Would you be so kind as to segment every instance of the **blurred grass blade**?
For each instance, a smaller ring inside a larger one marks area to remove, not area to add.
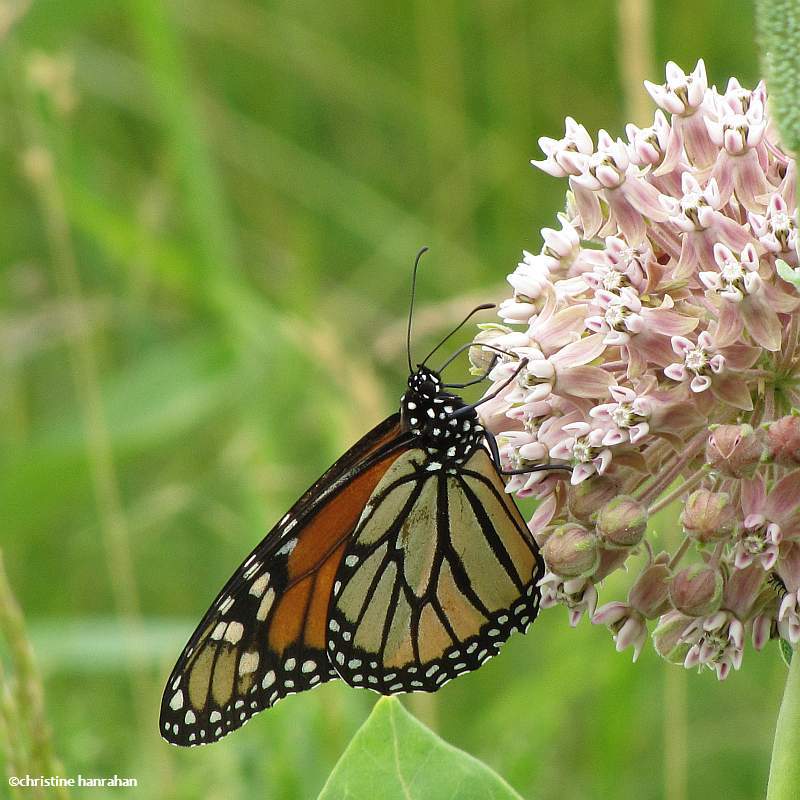
[[[26,632],[22,611],[11,589],[0,552],[0,633],[8,649],[13,670],[14,689],[12,693],[10,680],[0,668],[0,712],[3,730],[9,741],[9,756],[14,756],[7,766],[35,774],[56,775],[62,770],[52,745],[50,728],[45,718],[43,686],[32,648]],[[64,798],[69,794],[64,787],[55,787],[51,796]]]
[[[234,242],[221,187],[203,135],[206,128],[195,107],[182,42],[170,14],[170,4],[155,0],[131,0],[131,16],[147,68],[168,143],[169,154],[174,159],[183,192],[182,197],[190,228],[206,271],[231,269],[236,262]]]

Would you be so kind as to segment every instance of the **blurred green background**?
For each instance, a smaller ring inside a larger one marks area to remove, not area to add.
[[[163,681],[190,631],[232,569],[315,477],[355,438],[395,408],[405,379],[403,339],[411,261],[421,244],[432,246],[420,278],[417,351],[430,344],[475,301],[499,301],[522,247],[539,250],[539,227],[554,224],[565,185],[529,167],[539,135],[561,136],[565,114],[620,135],[627,119],[647,123],[653,112],[640,80],[661,81],[667,58],[689,69],[703,56],[712,82],[758,80],[750,3],[708,2],[427,2],[196,0],[4,0],[0,5],[3,113],[0,118],[0,367],[0,546],[43,675],[47,717],[64,774],[136,776],[139,796],[150,798],[313,798],[376,696],[335,684],[290,699],[214,747],[180,751],[159,740],[156,715]],[[607,630],[583,624],[573,632],[562,609],[546,613],[527,637],[515,637],[497,660],[430,697],[410,697],[405,705],[448,740],[488,762],[528,798],[752,798],[762,794],[785,669],[775,648],[746,655],[743,670],[724,683],[663,664],[648,647],[637,666],[615,652]],[[664,537],[674,534],[674,508],[657,520]],[[2,643],[6,677],[13,680],[14,662]],[[612,585],[600,601],[621,596]],[[6,750],[7,769],[20,759]]]

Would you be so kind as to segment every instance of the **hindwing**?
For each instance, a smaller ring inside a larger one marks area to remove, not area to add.
[[[338,569],[328,628],[328,648],[334,670],[351,685],[366,687],[384,694],[412,691],[434,691],[455,676],[474,670],[496,653],[514,630],[524,631],[537,614],[540,594],[537,584],[543,573],[543,564],[536,545],[512,498],[505,493],[503,481],[485,448],[477,448],[464,464],[446,469],[428,459],[421,449],[410,449],[395,460],[375,488]]]

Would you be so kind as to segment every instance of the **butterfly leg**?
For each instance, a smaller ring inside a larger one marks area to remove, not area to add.
[[[487,430],[484,430],[484,435],[494,462],[500,474],[506,476],[521,474],[528,474],[533,472],[549,470],[561,470],[571,472],[572,468],[567,465],[557,464],[541,464],[518,470],[505,470],[502,468],[498,445],[494,434]]]
[[[528,364],[528,358],[523,358],[519,363],[517,368],[511,376],[493,391],[489,393],[474,403],[460,407],[450,415],[450,418],[456,418],[468,415],[472,412],[479,406],[488,401],[496,397],[514,381],[521,372]]]
[[[463,389],[480,383],[487,379],[491,371],[494,367],[499,359],[499,355],[495,354],[492,359],[487,369],[482,374],[475,378],[464,383],[449,383],[443,384],[443,387],[449,389]]]

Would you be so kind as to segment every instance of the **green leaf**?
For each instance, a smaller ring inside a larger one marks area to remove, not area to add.
[[[375,705],[370,716],[353,738],[322,789],[319,800],[369,800],[376,797],[386,800],[439,800],[454,798],[465,800],[472,798],[507,800],[521,800],[520,795],[503,779],[484,764],[468,754],[448,744],[410,715],[396,698],[381,698]]]

